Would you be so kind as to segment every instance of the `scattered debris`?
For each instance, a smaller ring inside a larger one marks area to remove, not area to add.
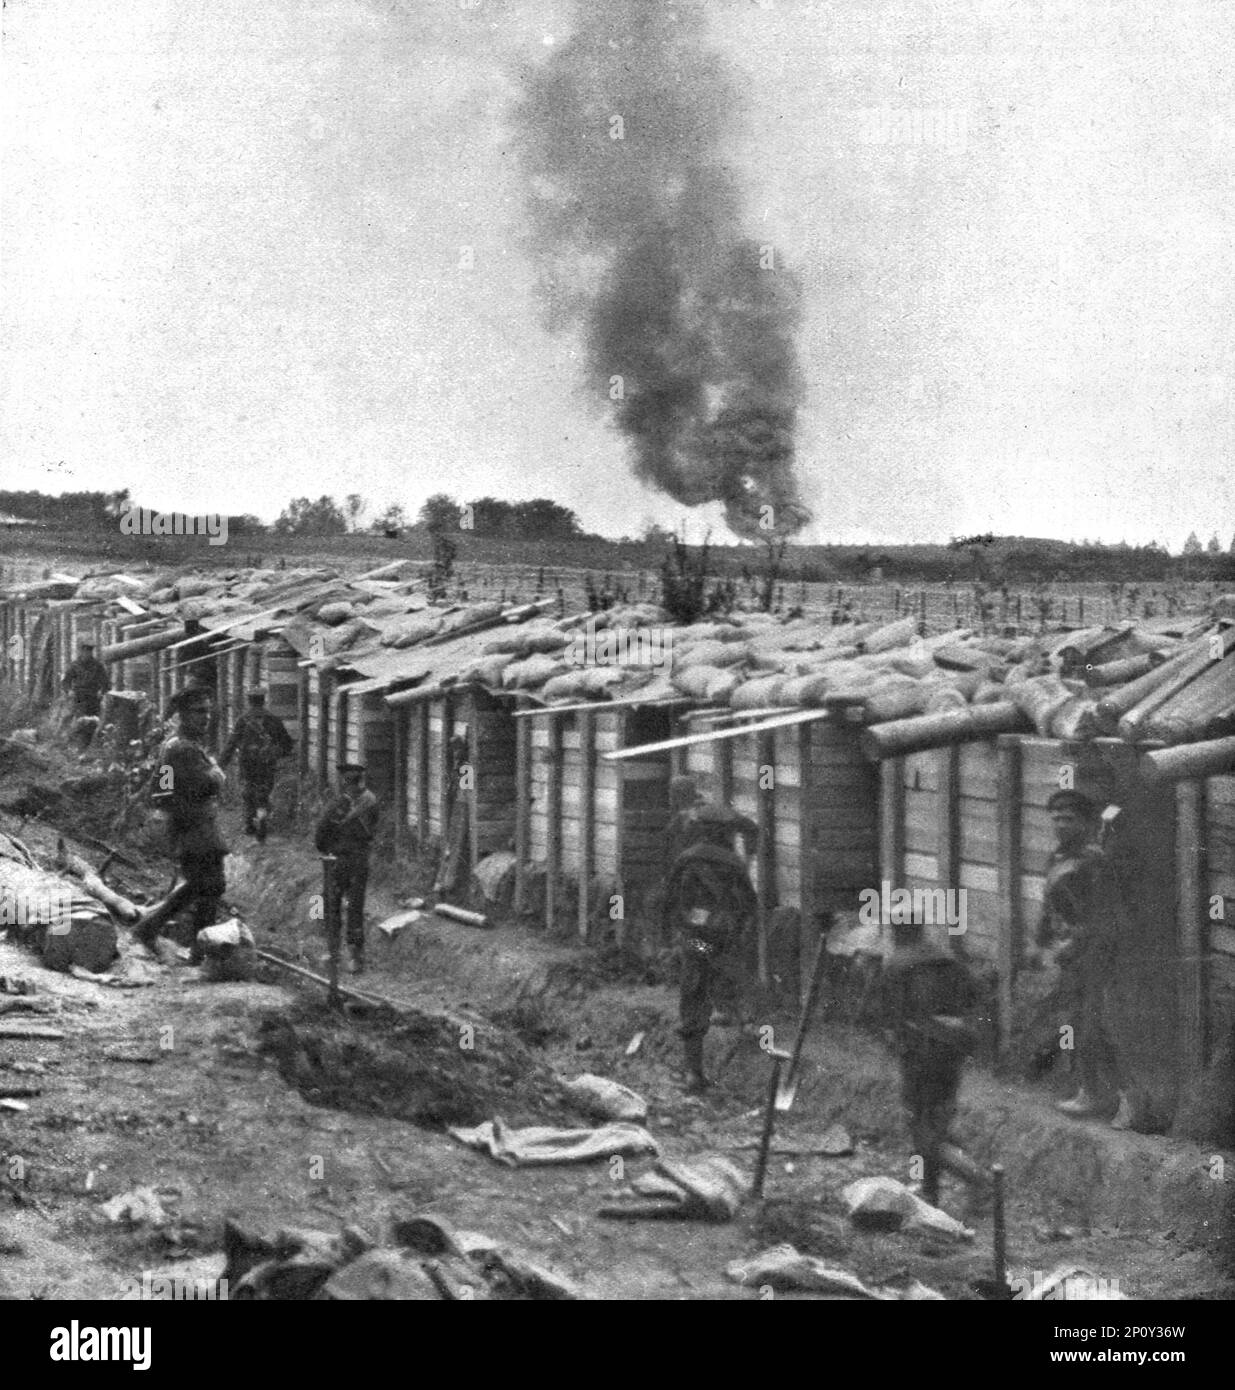
[[[24,1028],[16,1024],[0,1024],[0,1038],[11,1040],[61,1041],[67,1035],[62,1031],[52,1028],[33,1026]]]
[[[36,1098],[42,1094],[42,1088],[37,1086],[0,1084],[0,1098],[7,1099]]]
[[[377,930],[389,940],[395,940],[405,930],[423,919],[423,913],[416,909],[407,909],[386,918],[378,924]]]
[[[882,1176],[859,1179],[843,1188],[840,1195],[855,1227],[873,1230],[924,1229],[963,1240],[973,1240],[975,1232],[939,1209],[930,1205],[896,1180]]]
[[[590,1073],[585,1073],[569,1080],[563,1079],[563,1090],[583,1111],[603,1119],[626,1120],[638,1123],[646,1121],[648,1113],[648,1102],[633,1090],[609,1079]]]
[[[101,1207],[102,1213],[113,1223],[127,1223],[133,1225],[148,1225],[155,1228],[165,1225],[169,1218],[161,1203],[158,1193],[151,1187],[140,1187],[112,1198]]]
[[[457,907],[451,904],[438,902],[432,910],[436,915],[468,925],[480,928],[489,928],[495,925],[483,914]]]
[[[733,1261],[726,1268],[726,1278],[745,1287],[769,1286],[779,1290],[803,1290],[870,1300],[886,1300],[891,1296],[885,1292],[872,1290],[854,1275],[842,1269],[829,1266],[815,1257],[801,1254],[791,1245],[785,1244],[763,1251],[753,1256]]]
[[[646,1032],[640,1031],[634,1034],[628,1043],[625,1049],[624,1055],[628,1057],[633,1057],[638,1053],[643,1043],[646,1036]]]
[[[724,1222],[733,1219],[745,1198],[749,1179],[729,1160],[719,1155],[704,1155],[687,1163],[659,1161],[651,1172],[641,1175],[630,1184],[629,1195],[619,1202],[601,1208],[597,1215],[611,1219],[664,1219]]]
[[[0,1110],[10,1111],[16,1113],[23,1113],[29,1109],[28,1104],[23,1100],[6,1098],[0,1100]]]
[[[512,1166],[576,1163],[617,1155],[659,1154],[659,1145],[647,1130],[631,1123],[611,1123],[598,1128],[558,1129],[543,1126],[509,1129],[499,1117],[471,1128],[454,1126],[447,1131],[451,1136],[467,1146],[485,1151],[499,1161]]]

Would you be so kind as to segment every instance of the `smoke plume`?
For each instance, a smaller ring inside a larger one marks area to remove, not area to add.
[[[517,119],[532,222],[531,246],[548,323],[555,329],[581,332],[587,388],[629,443],[636,476],[688,506],[720,500],[730,529],[747,538],[795,532],[810,518],[798,495],[794,469],[794,426],[802,384],[794,344],[801,313],[799,284],[771,247],[742,234],[743,207],[730,158],[741,104],[737,77],[705,42],[703,13],[693,5],[629,0],[576,0],[573,34],[525,79]]]

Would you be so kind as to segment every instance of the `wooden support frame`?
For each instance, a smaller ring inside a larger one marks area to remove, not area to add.
[[[416,779],[415,795],[416,805],[416,828],[418,844],[423,849],[429,837],[431,797],[430,792],[430,765],[431,751],[430,728],[430,706],[426,701],[415,705]]]
[[[596,768],[595,713],[590,711],[581,711],[578,716],[580,783],[580,805],[578,891],[578,936],[583,943],[588,940],[589,917],[589,891],[594,871],[595,855],[595,774]]]
[[[758,976],[761,986],[769,984],[769,927],[771,914],[776,905],[775,816],[775,735],[771,730],[760,733],[757,744],[757,818],[759,851],[757,892],[759,908],[758,925]]]
[[[403,855],[407,847],[408,829],[408,775],[409,713],[406,708],[393,711],[393,753],[394,852],[397,858]]]
[[[880,800],[879,804],[880,820],[879,832],[881,877],[893,888],[902,886],[904,875],[905,845],[905,768],[903,758],[894,758],[880,763]]]
[[[1185,1088],[1200,1078],[1206,1065],[1208,1040],[1208,972],[1205,905],[1206,897],[1205,828],[1206,797],[1204,781],[1191,780],[1178,783],[1175,790],[1175,854],[1178,889],[1177,916],[1179,1059],[1180,1078]]]
[[[440,702],[442,729],[440,749],[441,767],[441,780],[439,790],[439,817],[443,844],[449,846],[450,840],[450,825],[455,799],[455,790],[452,761],[452,746],[454,735],[455,709],[455,697],[450,693],[444,693]]]
[[[996,958],[998,999],[997,1044],[1000,1056],[1005,1054],[1010,1041],[1014,1010],[1014,985],[1024,954],[1024,928],[1022,898],[1023,859],[1022,852],[1023,752],[1020,735],[1002,735],[996,740],[997,778],[996,786],[998,927]]]
[[[817,948],[824,949],[816,923],[818,904],[815,889],[815,872],[814,823],[812,803],[813,777],[813,725],[805,724],[798,728],[796,738],[799,769],[799,883],[800,925],[798,965],[799,1002],[804,1004],[814,968]]]
[[[562,827],[561,823],[563,764],[563,726],[561,720],[553,720],[549,725],[549,745],[547,751],[546,835],[545,924],[547,932],[552,933],[556,925],[560,888]]]
[[[469,860],[473,874],[479,861],[480,811],[478,784],[480,761],[480,735],[478,710],[474,691],[466,695],[468,759],[470,770],[469,786],[467,791],[469,827]]]
[[[833,718],[831,711],[820,709],[807,709],[750,724],[733,726],[697,734],[679,736],[652,744],[609,751],[603,755],[605,761],[619,761],[627,758],[670,750],[674,755],[674,772],[684,771],[685,750],[693,745],[743,737],[781,728]]]
[[[937,816],[937,883],[948,891],[959,888],[961,863],[959,811],[960,771],[960,749],[956,745],[938,749],[936,753],[938,788],[936,800]],[[949,934],[949,944],[956,954],[964,954],[963,936]]]
[[[527,877],[530,854],[532,740],[532,726],[524,719],[515,724],[516,752],[516,799],[515,844],[516,868],[514,908],[518,914],[527,911]]]

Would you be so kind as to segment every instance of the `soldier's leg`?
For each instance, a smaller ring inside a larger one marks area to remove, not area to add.
[[[242,800],[244,819],[244,833],[252,835],[255,831],[255,816],[257,804],[255,785],[251,778],[242,773],[241,784]]]
[[[223,855],[211,854],[185,860],[185,866],[192,865],[189,885],[193,893],[191,920],[192,939],[190,960],[195,964],[200,964],[203,954],[196,940],[198,932],[216,923],[220,902],[226,890]]]
[[[347,913],[347,939],[352,961],[353,970],[357,973],[363,968],[365,951],[365,903],[368,866],[366,862],[355,865],[351,873]]]
[[[921,1194],[924,1200],[935,1206],[939,1202],[940,1170],[939,1137],[932,1108],[932,1090],[930,1074],[922,1059],[909,1053],[902,1060],[902,1101],[908,1113],[908,1120],[913,1156],[921,1163]]]
[[[270,799],[274,783],[274,769],[263,769],[262,775],[254,780],[254,820],[256,837],[259,843],[264,843],[267,837],[270,812]]]
[[[689,1087],[697,1090],[707,1084],[703,1062],[704,1039],[710,1023],[712,1003],[708,957],[689,942],[683,941],[681,951],[679,1011],[680,1027]]]

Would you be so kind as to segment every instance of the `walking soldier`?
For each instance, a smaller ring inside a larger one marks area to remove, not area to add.
[[[238,720],[219,761],[225,769],[238,750],[246,834],[255,835],[259,843],[264,843],[267,834],[270,800],[279,761],[293,751],[293,742],[282,720],[265,709],[265,690],[254,688],[248,692],[249,709]]]

